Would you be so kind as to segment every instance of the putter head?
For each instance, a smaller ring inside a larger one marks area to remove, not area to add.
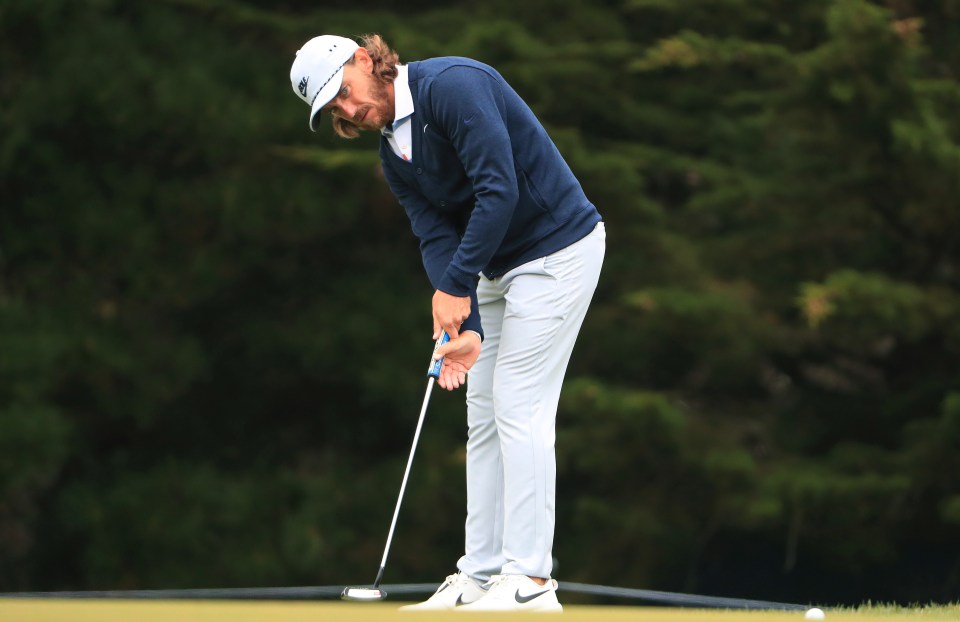
[[[349,601],[366,602],[373,602],[383,600],[387,597],[387,593],[379,588],[345,587],[341,594],[341,599]]]

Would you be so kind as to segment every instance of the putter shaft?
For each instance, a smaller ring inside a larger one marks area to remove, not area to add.
[[[413,460],[423,424],[430,397],[435,381],[435,377],[429,376],[428,382],[416,429],[397,501],[390,526],[378,574],[373,586],[375,588],[379,587],[381,581],[383,576],[399,512],[412,465]]]

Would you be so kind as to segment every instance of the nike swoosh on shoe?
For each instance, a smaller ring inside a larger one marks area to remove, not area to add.
[[[517,603],[524,604],[529,602],[549,592],[551,590],[546,590],[529,595],[525,596],[521,595],[519,590],[517,590],[515,595],[515,599]]]

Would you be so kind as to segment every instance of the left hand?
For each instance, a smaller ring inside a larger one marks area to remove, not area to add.
[[[480,353],[482,345],[479,336],[474,332],[467,331],[456,338],[452,338],[446,343],[439,347],[434,354],[434,360],[445,357],[438,382],[441,387],[449,391],[456,389],[465,384],[466,380],[466,374],[476,361]]]
[[[432,304],[434,339],[439,337],[441,330],[445,330],[452,341],[458,337],[460,326],[471,313],[471,301],[469,296],[459,297],[437,290],[433,297]]]

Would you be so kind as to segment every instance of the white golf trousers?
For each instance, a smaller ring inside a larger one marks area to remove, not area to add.
[[[467,503],[464,556],[458,562],[458,570],[484,582],[493,574],[521,574],[545,578],[551,576],[556,492],[555,427],[557,407],[566,367],[599,277],[605,249],[605,230],[602,221],[588,236],[562,250],[520,266],[495,279],[480,278],[477,293],[485,339],[478,360],[468,374],[467,389],[468,438],[466,447]]]

